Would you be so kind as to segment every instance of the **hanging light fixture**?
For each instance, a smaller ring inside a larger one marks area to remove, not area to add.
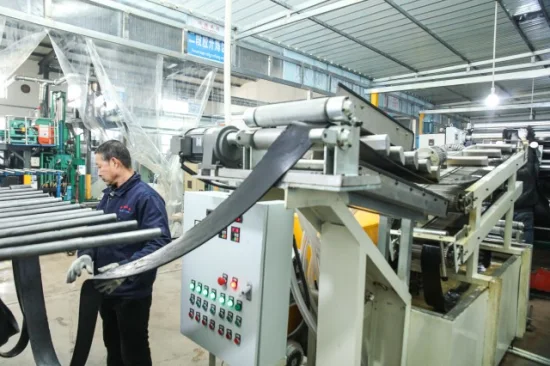
[[[495,107],[499,104],[500,100],[499,96],[496,94],[495,83],[495,69],[496,47],[497,23],[498,6],[498,2],[495,0],[495,13],[494,28],[493,51],[493,59],[492,80],[492,84],[491,91],[485,101],[485,104],[490,107]]]

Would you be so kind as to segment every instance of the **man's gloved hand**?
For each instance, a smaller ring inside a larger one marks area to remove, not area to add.
[[[67,283],[71,283],[75,281],[77,277],[78,277],[82,274],[82,270],[85,269],[88,273],[93,275],[93,263],[92,258],[88,255],[84,255],[73,261],[67,273]]]
[[[98,282],[95,286],[96,290],[104,294],[110,294],[123,283],[125,279],[119,279],[103,281]],[[120,265],[117,263],[112,263],[98,269],[98,273],[104,273],[115,268]]]

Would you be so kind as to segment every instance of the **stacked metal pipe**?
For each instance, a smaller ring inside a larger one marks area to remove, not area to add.
[[[117,214],[108,214],[65,201],[58,198],[54,198],[35,190],[28,186],[16,186],[7,188],[0,188],[0,260],[4,260],[22,257],[35,256],[72,251],[108,245],[130,244],[150,240],[161,235],[160,228],[137,230],[138,225],[137,221],[131,221],[117,222]]]

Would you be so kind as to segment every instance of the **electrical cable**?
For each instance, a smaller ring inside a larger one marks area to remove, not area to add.
[[[217,187],[221,189],[234,190],[236,189],[236,187],[227,185],[209,180],[198,178],[197,179],[207,184]],[[197,173],[190,168],[186,166],[184,161],[182,161],[181,164],[181,168],[187,173],[193,176],[197,176]]]
[[[300,257],[297,246],[296,241],[294,235],[293,237],[293,249],[296,260],[298,271],[297,271],[300,277],[300,281],[302,282],[303,286],[303,293],[306,305],[307,305],[308,309],[311,309],[311,301],[307,285],[305,274],[301,265]]]

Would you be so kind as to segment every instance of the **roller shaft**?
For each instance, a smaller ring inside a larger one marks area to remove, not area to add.
[[[65,239],[106,234],[116,232],[120,232],[137,229],[138,225],[137,221],[123,221],[125,222],[120,222],[89,226],[78,227],[55,231],[50,232],[46,235],[41,233],[0,239],[0,248],[4,248],[8,247],[42,243]]]
[[[76,210],[78,211],[81,207],[80,205],[72,204],[66,204],[62,205],[57,205],[48,207],[38,208],[34,206],[31,215],[35,216],[40,214],[47,213],[58,213],[64,211],[70,211],[74,212]],[[25,210],[23,211],[19,209],[17,211],[5,212],[9,209],[2,209],[0,212],[0,219],[7,218],[11,218],[25,216],[30,214]]]
[[[18,218],[14,219],[12,215],[12,217],[0,217],[0,226],[5,228],[11,226],[5,226],[15,222],[17,224],[26,222],[35,223],[41,221],[45,222],[52,221],[56,221],[60,218],[74,218],[88,216],[89,213],[94,213],[90,216],[98,215],[102,213],[96,213],[90,209],[80,209],[72,210],[68,212],[59,211],[55,212],[39,213],[35,213],[34,210],[25,212],[25,216],[14,216]],[[84,213],[88,213],[88,214],[82,215]]]
[[[418,154],[418,150],[408,152],[404,152],[405,160],[405,164],[407,167],[414,168],[414,170],[418,170],[418,160],[419,162]]]
[[[405,157],[403,147],[399,146],[391,146],[390,149],[389,158],[395,162],[396,162],[402,165],[405,165]]]
[[[21,219],[16,221],[7,219],[3,219],[0,225],[3,229],[12,228],[23,227],[37,224],[46,223],[54,223],[70,219],[75,219],[102,215],[104,211],[93,211],[89,209],[84,209],[84,212],[75,213],[71,212],[65,213],[60,213],[55,215],[45,216],[47,217],[42,216],[38,218],[30,217],[27,219]]]
[[[5,212],[2,210],[5,208],[19,207],[26,206],[34,206],[40,204],[45,204],[50,203],[57,202],[61,201],[61,198],[37,198],[35,199],[26,199],[16,200],[12,201],[0,202],[0,206],[1,212]]]
[[[143,230],[81,238],[75,238],[71,239],[17,247],[9,247],[0,249],[0,260],[4,260],[23,257],[38,256],[69,251],[82,250],[101,246],[112,245],[120,245],[146,241],[161,236],[161,228],[154,228]]]
[[[71,206],[71,202],[69,201],[52,201],[54,202],[32,205],[32,209],[57,208],[66,207]],[[18,205],[14,205],[16,206],[4,208],[0,208],[0,212],[2,215],[10,213],[21,213],[25,214],[25,210],[29,207],[25,207],[22,212],[22,208]]]
[[[388,135],[372,135],[368,136],[363,136],[360,140],[377,152],[386,155],[390,155],[390,141]]]
[[[65,220],[57,222],[50,222],[31,225],[22,227],[4,228],[0,229],[0,238],[32,234],[58,230],[86,225],[94,225],[108,222],[112,222],[117,220],[116,214],[106,214],[108,215],[103,215],[80,218]]]

